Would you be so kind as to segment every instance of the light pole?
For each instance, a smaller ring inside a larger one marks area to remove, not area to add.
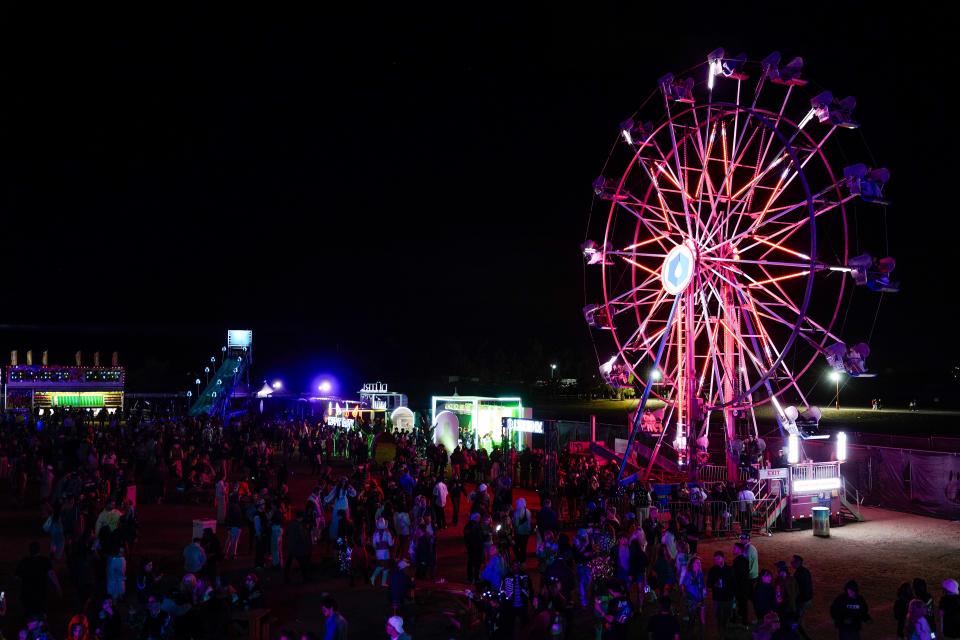
[[[557,364],[552,364],[550,365],[551,371],[551,380],[554,379],[556,368],[557,370]]]
[[[197,392],[198,398],[200,393],[200,388],[201,380],[198,378],[195,379],[195,384],[197,388]]]
[[[840,372],[836,371],[832,371],[829,375],[830,379],[835,382],[836,388],[835,406],[838,411],[840,410],[839,394],[840,388],[839,384],[841,377]]]
[[[210,368],[211,367],[208,366],[204,367],[204,371],[206,379],[206,382],[208,385],[209,381]],[[211,358],[211,362],[215,359]]]

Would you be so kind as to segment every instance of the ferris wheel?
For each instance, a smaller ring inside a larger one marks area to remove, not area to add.
[[[836,99],[829,91],[813,91],[803,77],[800,57],[782,66],[778,52],[757,63],[742,54],[730,58],[719,48],[681,78],[666,74],[637,113],[624,122],[603,174],[593,184],[596,196],[588,239],[582,245],[589,281],[603,296],[583,309],[587,323],[609,338],[613,357],[602,359],[601,372],[609,383],[643,390],[630,438],[631,444],[650,396],[664,401],[664,432],[670,429],[681,464],[689,464],[692,474],[710,436],[711,422],[728,442],[758,430],[755,407],[770,402],[781,427],[796,435],[797,406],[811,407],[799,380],[820,359],[852,375],[865,374],[866,343],[847,347],[836,327],[849,290],[858,284],[880,292],[896,292],[893,259],[851,254],[852,201],[885,207],[883,188],[890,175],[886,169],[851,163],[837,145],[857,127],[854,98]],[[728,470],[735,464],[728,452]]]

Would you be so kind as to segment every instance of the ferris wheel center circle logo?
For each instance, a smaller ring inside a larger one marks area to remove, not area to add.
[[[670,251],[664,261],[661,270],[661,280],[664,290],[671,295],[675,295],[685,290],[693,277],[694,256],[687,244],[677,246]]]

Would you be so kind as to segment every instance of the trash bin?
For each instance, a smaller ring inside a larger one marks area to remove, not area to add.
[[[830,537],[830,509],[826,507],[812,507],[812,529],[814,536],[825,537]]]

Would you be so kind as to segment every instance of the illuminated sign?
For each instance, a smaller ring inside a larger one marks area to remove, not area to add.
[[[228,330],[227,343],[228,348],[250,348],[252,344],[252,330]]]
[[[818,492],[841,488],[841,480],[838,476],[832,478],[826,478],[807,480],[795,480],[793,483],[793,489],[795,493],[810,492]]]
[[[786,479],[788,476],[788,469],[784,468],[763,468],[759,470],[759,480],[772,479]]]
[[[443,410],[455,412],[472,412],[474,408],[473,403],[443,403]]]
[[[543,434],[543,421],[519,418],[503,418],[502,422],[505,427],[513,432],[528,433]]]
[[[684,243],[675,247],[669,252],[663,263],[661,270],[661,280],[664,290],[671,295],[675,295],[685,290],[689,284],[694,273],[695,261],[693,251]]]
[[[327,418],[326,422],[328,426],[348,428],[351,428],[355,426],[355,420],[351,418],[348,418],[340,416],[331,416]]]

